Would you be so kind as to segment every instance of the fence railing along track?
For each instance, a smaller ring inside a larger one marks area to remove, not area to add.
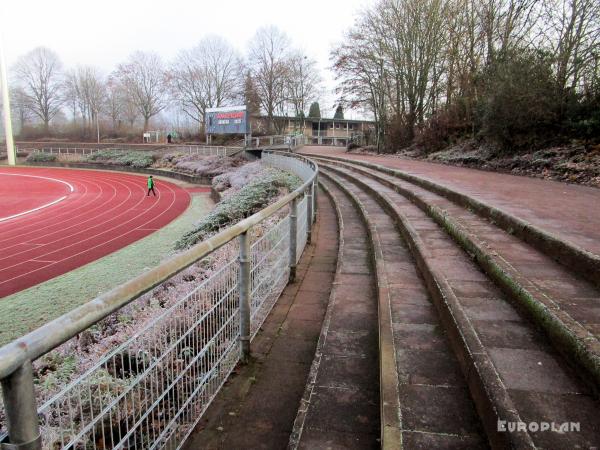
[[[246,149],[266,148],[273,147],[287,147],[288,150],[292,151],[306,144],[306,137],[303,135],[274,135],[270,136],[265,136],[251,137],[246,140]]]
[[[251,342],[288,281],[294,278],[297,263],[307,241],[314,218],[315,192],[318,167],[311,161],[298,155],[265,151],[262,156],[266,164],[295,173],[302,179],[302,185],[273,204],[159,265],[0,349],[0,375],[9,441],[1,445],[6,449],[104,449],[108,448],[131,449],[180,448],[237,363],[248,358]],[[39,406],[35,394],[32,363],[112,314],[134,305],[135,300],[185,269],[209,256],[225,261],[216,271],[144,325],[136,328],[121,344],[102,356],[84,373],[60,388],[56,394]]]
[[[130,149],[117,147],[111,148],[75,147],[46,147],[29,149],[31,151],[37,153],[45,153],[68,157],[72,155],[79,156],[89,156],[97,153],[106,151],[126,153],[132,152],[159,153],[183,152],[192,155],[215,156],[230,156],[243,150],[243,147],[196,145],[178,145],[155,149]],[[29,150],[18,146],[16,151],[23,150]]]

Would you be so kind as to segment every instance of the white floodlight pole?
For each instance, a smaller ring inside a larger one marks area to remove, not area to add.
[[[11,117],[11,113],[9,95],[7,73],[4,55],[1,32],[0,33],[0,88],[2,92],[5,135],[8,159],[9,165],[16,165],[16,156],[13,137]]]
[[[100,137],[99,122],[99,113],[100,112],[96,111],[96,116],[97,134],[97,142],[99,145],[100,141]]]

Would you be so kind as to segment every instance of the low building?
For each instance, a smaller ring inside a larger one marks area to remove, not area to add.
[[[348,119],[318,118],[310,117],[304,118],[296,117],[276,116],[274,119],[274,127],[278,134],[303,134],[308,140],[308,144],[319,145],[323,145],[346,146],[351,140],[360,143],[364,143],[366,137],[370,136],[374,131],[374,121]],[[252,134],[268,134],[268,122],[266,116],[252,116],[251,123]]]

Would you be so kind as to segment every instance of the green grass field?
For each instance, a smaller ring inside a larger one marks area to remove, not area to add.
[[[193,228],[194,224],[210,211],[212,203],[207,194],[193,195],[190,206],[182,215],[162,229],[112,254],[63,275],[0,300],[0,345],[3,345],[84,303],[154,266],[173,253],[174,243],[185,233]]]

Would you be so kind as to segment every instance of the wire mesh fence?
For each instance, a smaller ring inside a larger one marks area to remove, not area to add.
[[[253,243],[251,249],[250,287],[251,311],[251,337],[255,336],[287,283],[289,272],[289,254],[290,236],[289,215],[287,215]]]
[[[138,328],[133,328],[122,342],[96,359],[87,370],[63,386],[37,409],[37,417],[29,418],[37,423],[25,424],[39,430],[41,446],[30,448],[59,449],[179,449],[241,358],[240,331],[242,320],[250,320],[250,336],[254,337],[288,282],[290,266],[297,261],[290,261],[291,225],[288,203],[315,182],[316,166],[305,160],[273,153],[265,153],[264,158],[268,164],[296,174],[306,183],[277,209],[248,228],[250,239],[250,275],[247,290],[250,294],[249,319],[243,319],[240,304],[240,295],[243,279],[240,275],[241,256],[237,230],[227,242],[194,263],[218,259],[219,265],[195,286],[169,304]],[[306,243],[308,231],[308,196],[303,195],[298,204],[296,253],[298,261]],[[166,283],[174,283],[169,278],[148,295],[155,296],[154,292]],[[4,390],[7,385],[3,384],[4,399],[9,398]]]
[[[297,247],[296,254],[297,262],[299,261],[307,241],[307,229],[308,223],[307,219],[308,207],[308,197],[305,196],[299,203],[298,208],[298,216],[297,239]]]
[[[88,449],[123,448],[177,448],[192,428],[235,366],[239,358],[238,265],[235,259],[229,261],[211,276],[116,348],[103,357],[91,368],[39,408],[43,448]]]

